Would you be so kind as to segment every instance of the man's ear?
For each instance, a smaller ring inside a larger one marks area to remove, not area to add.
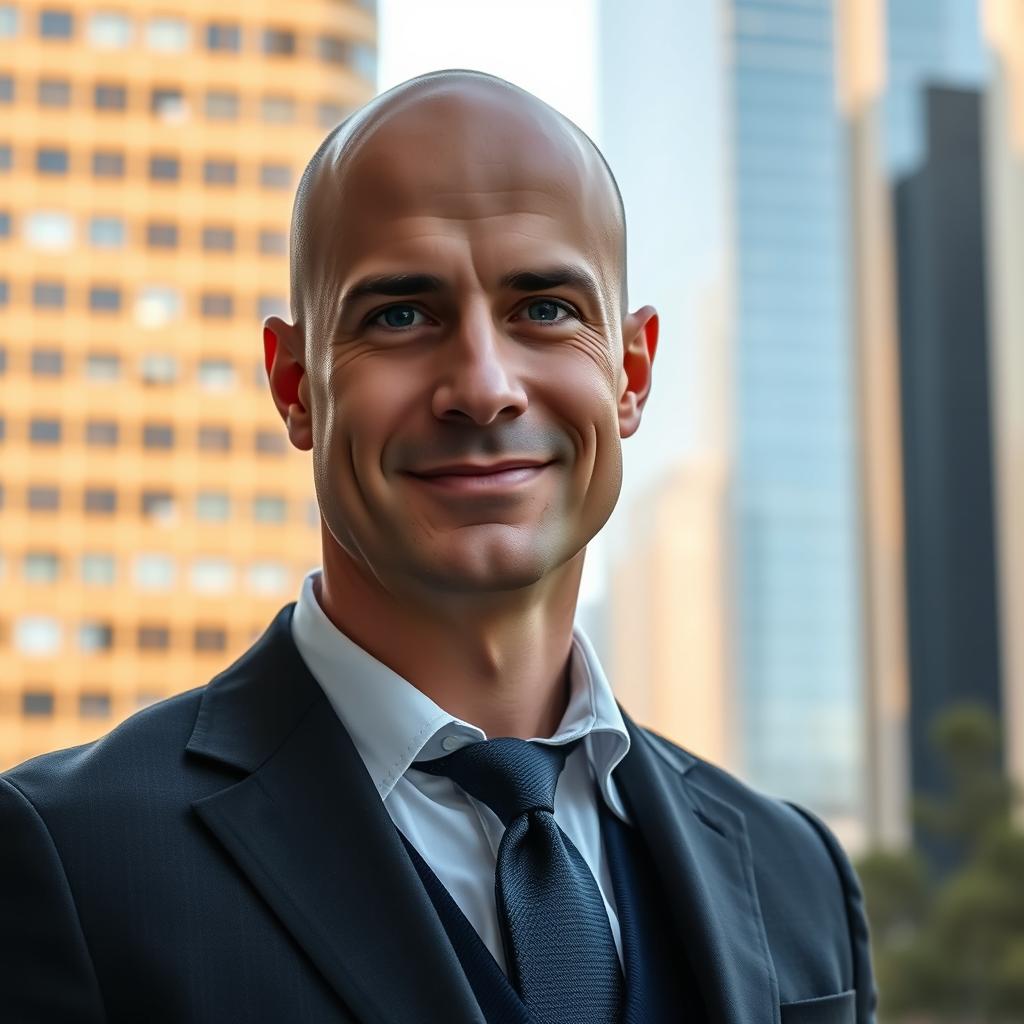
[[[652,366],[657,346],[659,325],[658,315],[652,306],[645,306],[626,316],[623,322],[622,338],[623,342],[623,360],[618,403],[618,415],[621,438],[629,437],[638,429],[643,409],[649,395],[652,379]]]
[[[275,315],[265,319],[263,330],[264,358],[274,404],[286,425],[291,443],[300,450],[307,451],[313,447],[309,387],[304,365],[304,341],[298,329]]]

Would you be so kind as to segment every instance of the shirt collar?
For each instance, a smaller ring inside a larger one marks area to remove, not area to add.
[[[439,757],[457,745],[488,739],[481,728],[452,716],[408,681],[358,646],[329,620],[315,596],[314,581],[321,571],[318,567],[305,575],[291,621],[292,635],[300,654],[351,737],[383,801],[414,760]],[[536,738],[539,743],[564,744],[586,736],[585,747],[607,804],[626,821],[626,813],[610,774],[629,750],[630,740],[620,710],[591,643],[577,623],[574,627],[570,663],[570,698],[559,727],[551,738]]]

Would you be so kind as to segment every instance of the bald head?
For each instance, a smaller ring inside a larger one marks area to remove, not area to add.
[[[595,254],[617,294],[620,313],[626,309],[625,220],[621,195],[605,159],[590,138],[570,120],[533,95],[500,78],[473,71],[453,70],[430,73],[407,81],[373,99],[332,130],[310,160],[299,183],[293,208],[290,249],[292,320],[301,330],[318,334],[334,315],[338,297],[337,284],[348,232],[355,229],[354,210],[365,223],[369,206],[385,213],[400,207],[415,210],[414,201],[429,197],[432,213],[456,218],[474,196],[536,192],[541,182],[552,197],[542,215],[575,222],[603,252]]]

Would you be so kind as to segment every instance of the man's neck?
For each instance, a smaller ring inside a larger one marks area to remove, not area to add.
[[[583,552],[545,580],[534,593],[521,592],[483,601],[479,595],[440,596],[431,602],[397,599],[342,551],[325,552],[323,571],[313,592],[329,620],[354,642],[411,683],[451,715],[480,727],[488,736],[549,737],[556,732],[569,700],[569,663],[575,607],[583,561]]]

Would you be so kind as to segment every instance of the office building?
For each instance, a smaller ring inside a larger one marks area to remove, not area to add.
[[[911,676],[910,715],[911,782],[914,794],[936,796],[948,791],[949,774],[930,741],[931,726],[940,713],[965,701],[984,705],[999,719],[1002,714],[996,532],[991,420],[985,218],[983,200],[981,95],[975,90],[929,87],[926,93],[927,129],[925,155],[919,168],[896,183],[896,209],[907,558],[907,598]]]
[[[308,455],[293,450],[268,393],[260,321],[271,312],[288,312],[288,223],[297,176],[327,130],[374,93],[375,17],[372,5],[325,0],[284,8],[266,3],[184,2],[172,7],[144,1],[101,9],[78,0],[0,5],[0,551],[0,768],[39,752],[91,739],[148,702],[205,682],[249,642],[296,592],[302,573],[319,561],[320,536]]]

